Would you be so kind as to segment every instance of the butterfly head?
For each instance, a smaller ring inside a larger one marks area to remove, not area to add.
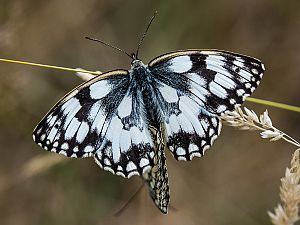
[[[131,56],[132,56],[131,69],[135,69],[143,67],[145,67],[145,66],[141,60],[137,58],[136,54],[132,53]]]

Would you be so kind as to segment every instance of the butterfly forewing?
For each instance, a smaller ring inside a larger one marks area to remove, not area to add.
[[[227,111],[231,111],[237,106],[241,104],[255,89],[258,85],[262,77],[264,70],[264,66],[259,60],[249,57],[228,52],[220,51],[199,51],[191,50],[166,54],[153,60],[149,64],[149,68],[154,77],[162,83],[158,88],[161,95],[161,99],[160,103],[164,118],[168,146],[176,159],[183,160],[190,160],[195,156],[201,156],[207,148],[208,149],[219,134],[221,129],[221,124],[218,116]]]
[[[220,115],[227,110],[233,110],[235,106],[240,105],[257,87],[263,75],[264,69],[264,65],[258,60],[250,57],[223,51],[199,51],[192,50],[188,51],[181,51],[164,55],[153,60],[149,64],[149,68],[154,75],[163,82],[168,84],[172,87],[188,95],[192,98],[206,111]]]

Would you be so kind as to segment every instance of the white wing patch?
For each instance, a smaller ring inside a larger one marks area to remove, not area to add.
[[[66,132],[65,133],[65,139],[68,140],[72,139],[75,135],[81,123],[79,122],[77,118],[73,118],[71,122],[67,128]]]
[[[213,81],[209,83],[209,89],[211,93],[219,97],[220,98],[224,99],[227,98],[228,93],[227,92],[223,87],[214,81]]]
[[[169,69],[174,72],[177,73],[183,73],[189,71],[192,67],[192,61],[191,61],[189,56],[179,56],[170,60],[170,64]]]
[[[82,122],[80,126],[77,131],[76,139],[77,143],[82,143],[88,134],[89,132],[89,126],[87,122]]]
[[[161,84],[161,87],[158,88],[163,97],[165,101],[169,103],[176,102],[178,101],[178,95],[176,89],[173,88],[165,84]]]
[[[98,135],[100,135],[106,121],[106,115],[103,109],[99,107],[101,105],[96,103],[92,106],[91,111],[95,116],[93,117],[89,116],[89,120],[92,121],[91,130],[95,131]]]
[[[120,150],[122,153],[126,153],[129,149],[131,145],[132,141],[131,137],[130,136],[130,131],[126,130],[123,129],[120,135]],[[140,138],[139,141],[141,141]]]
[[[198,75],[200,74],[194,73],[188,73],[187,76],[196,84],[204,88],[205,87],[207,83],[205,79],[202,77]]]
[[[191,124],[192,124],[193,130],[190,130],[190,133],[191,132],[195,131],[199,136],[203,136],[204,135],[204,131],[200,123],[198,117],[199,112],[200,114],[199,106],[194,102],[192,100],[185,96],[181,96],[183,97],[180,97],[179,106],[179,108],[182,112],[188,119]]]
[[[118,108],[118,115],[123,118],[124,117],[129,116],[131,114],[132,108],[132,96],[128,95],[130,96],[126,95],[120,104]]]
[[[64,124],[64,129],[68,129],[67,128],[71,121],[75,116],[78,111],[80,110],[81,106],[78,99],[74,98],[71,98],[64,104],[62,106],[63,113],[67,116],[66,117]]]
[[[218,73],[215,76],[215,77],[214,81],[218,84],[225,88],[230,89],[234,89],[236,87],[236,83],[233,80],[226,76],[222,75]]]
[[[93,84],[89,87],[90,91],[90,94],[91,98],[96,99],[100,99],[107,95],[111,90],[111,88],[107,81],[106,80],[102,80]]]

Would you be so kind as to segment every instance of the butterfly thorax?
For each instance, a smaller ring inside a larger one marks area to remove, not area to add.
[[[129,74],[131,82],[131,86],[136,88],[136,91],[139,92],[144,96],[145,94],[148,95],[152,95],[153,93],[153,86],[155,86],[155,79],[152,74],[147,65],[143,64],[144,63],[140,60],[136,59],[132,61],[131,66],[131,70],[129,70]]]
[[[139,95],[142,102],[143,102],[144,110],[143,110],[146,115],[148,125],[151,125],[157,128],[161,121],[161,113],[159,109],[157,96],[156,92],[157,86],[157,80],[151,72],[148,67],[148,65],[142,64],[144,63],[140,60],[137,59],[132,61],[131,65],[131,69],[129,72],[131,79],[131,85],[136,92],[138,97]]]

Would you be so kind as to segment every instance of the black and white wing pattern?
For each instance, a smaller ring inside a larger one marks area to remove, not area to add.
[[[209,148],[220,133],[221,127],[219,116],[225,112],[234,110],[235,107],[240,105],[256,88],[259,84],[264,72],[264,66],[259,60],[249,57],[229,52],[214,50],[209,51],[191,50],[168,53],[153,60],[149,64],[149,69],[153,75],[159,82],[158,88],[159,92],[158,96],[159,100],[160,108],[163,113],[167,140],[167,144],[176,159],[181,160],[190,160],[195,156],[201,157],[205,150]]]
[[[145,125],[145,120],[142,115],[143,107],[141,102],[137,95],[131,95],[128,91],[130,79],[126,70],[117,70],[100,75],[76,88],[68,94],[55,105],[37,126],[33,133],[34,141],[44,149],[71,157],[94,157],[96,162],[104,169],[121,176],[128,177],[135,175],[140,175],[151,168],[153,154],[153,141],[148,129]]]

